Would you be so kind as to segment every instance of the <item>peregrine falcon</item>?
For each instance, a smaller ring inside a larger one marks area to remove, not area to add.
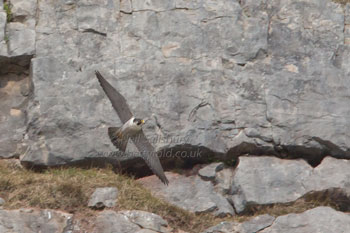
[[[144,120],[134,117],[124,97],[103,78],[99,71],[95,71],[96,76],[102,88],[110,100],[113,107],[124,125],[120,127],[108,127],[108,134],[113,144],[117,148],[121,151],[125,152],[126,148],[129,138],[133,141],[135,145],[138,149],[142,158],[144,159],[146,163],[153,172],[164,184],[168,185],[169,182],[165,175],[156,152],[153,147],[147,139],[142,129],[142,125],[146,122]]]

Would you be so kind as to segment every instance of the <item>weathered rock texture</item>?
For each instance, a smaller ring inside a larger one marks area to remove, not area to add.
[[[112,232],[117,233],[140,232],[157,232],[166,233],[171,231],[171,229],[168,225],[166,221],[159,216],[154,214],[142,211],[122,211],[116,212],[111,210],[107,210],[102,212],[97,216],[96,223],[96,227],[94,232],[108,233]],[[149,230],[151,231],[144,231]]]
[[[318,207],[299,214],[289,214],[275,218],[268,215],[262,215],[240,224],[235,222],[223,222],[204,231],[206,233],[214,233],[218,232],[227,233],[253,233],[257,232],[264,233],[275,233],[284,232],[288,233],[311,232],[333,233],[344,232],[348,232],[350,229],[350,215],[348,214],[337,211],[329,207]]]
[[[317,208],[306,211],[300,214],[290,214],[283,216],[277,217],[271,226],[260,232],[263,233],[274,233],[283,232],[287,233],[308,232],[324,232],[331,233],[346,232],[350,231],[350,215],[345,213],[339,212],[329,207],[317,207]]]
[[[69,232],[72,228],[72,215],[67,213],[51,210],[36,210],[30,209],[8,210],[0,210],[0,233],[11,232],[26,232],[30,233],[41,232]]]
[[[167,172],[166,174],[170,182],[169,186],[165,186],[159,182],[155,175],[139,179],[139,182],[151,191],[155,195],[164,199],[177,206],[196,213],[211,212],[218,216],[226,216],[244,212],[249,207],[281,203],[288,203],[293,202],[301,198],[323,198],[327,197],[329,201],[337,204],[339,209],[346,211],[350,211],[350,160],[332,158],[327,156],[315,169],[303,160],[286,160],[273,157],[261,156],[257,157],[251,156],[241,156],[237,168],[227,167],[215,172],[215,168],[219,167],[223,164],[214,163],[205,167],[200,170],[198,175],[188,176]],[[200,174],[202,171],[210,170],[211,181],[207,181],[207,177]]]
[[[343,200],[338,200],[345,203],[341,204],[347,206],[350,202],[350,160],[345,160],[337,159],[329,157],[325,158],[319,166],[313,168],[302,160],[286,160],[270,157],[249,157],[241,156],[240,162],[234,175],[231,190],[230,192],[233,204],[237,212],[242,212],[247,205],[260,205],[278,203],[284,203],[294,201],[308,193],[315,191],[330,191],[334,190],[334,195],[342,194],[347,197],[347,201]]]
[[[97,188],[94,192],[90,198],[88,205],[89,207],[94,208],[114,207],[116,204],[118,193],[118,192],[117,188],[113,187],[106,187],[104,188]]]
[[[206,166],[199,170],[198,174],[204,179],[211,180],[215,179],[215,176],[217,172],[223,169],[224,165],[223,163],[213,163],[211,164]]]
[[[1,97],[0,106],[0,154],[0,158],[4,158],[17,157],[25,152],[26,147],[23,143],[23,138],[25,134],[26,126],[26,114],[25,110],[28,99],[29,87],[29,83],[28,74],[16,74],[12,73],[5,75],[0,73],[0,99]]]
[[[275,217],[268,215],[262,215],[258,216],[253,218],[253,219],[246,221],[242,223],[234,222],[226,222],[228,221],[223,222],[204,231],[203,233],[218,233],[216,232],[225,233],[254,233],[259,232],[264,229],[272,225],[272,224],[275,219]]]
[[[35,53],[35,23],[36,1],[16,0],[11,1],[12,21],[8,22],[6,13],[3,9],[3,1],[1,0],[0,9],[0,96],[1,100],[0,105],[0,158],[18,157],[26,151],[27,147],[23,141],[26,131],[27,123],[26,119],[27,115],[26,111],[28,99],[30,93],[29,68],[30,61]],[[31,5],[23,11],[24,6]],[[26,16],[23,17],[24,12]]]
[[[114,150],[106,134],[107,127],[121,124],[92,72],[97,68],[125,96],[136,116],[149,118],[144,131],[157,149],[172,148],[189,151],[199,147],[206,152],[202,156],[215,154],[222,158],[248,153],[272,153],[280,156],[303,157],[316,165],[325,154],[341,158],[349,158],[350,123],[348,118],[350,114],[349,49],[346,40],[347,10],[343,10],[341,6],[328,0],[294,1],[223,1],[219,3],[208,0],[188,1],[175,0],[163,1],[120,1],[114,0],[82,1],[31,1],[17,0],[12,2],[14,20],[6,25],[4,12],[0,12],[0,39],[4,58],[36,56],[32,61],[31,77],[33,88],[26,122],[27,130],[22,138],[29,147],[26,153],[21,157],[23,164],[30,166],[52,166],[93,162],[98,163],[124,161],[129,159],[113,158],[106,159],[107,153]],[[187,139],[178,141],[154,140],[169,137]],[[6,33],[8,41],[4,42]]]
[[[215,191],[213,184],[209,181],[204,181],[198,176],[190,176],[188,177],[174,173],[166,172],[166,175],[169,180],[169,185],[166,186],[159,182],[155,176],[151,176],[139,179],[139,182],[147,188],[155,195],[166,200],[179,207],[195,213],[202,213],[213,212],[217,216],[225,216],[234,215],[234,211],[231,205],[225,197]]]
[[[312,165],[316,165],[327,155],[335,158],[327,158],[315,169],[303,161],[283,161],[272,157],[250,158],[242,157],[236,170],[213,165],[200,171],[200,175],[187,177],[168,173],[171,181],[167,190],[157,179],[153,189],[172,203],[194,212],[210,212],[222,216],[244,211],[248,204],[267,204],[293,201],[312,191],[336,189],[349,195],[349,162],[350,154],[350,58],[350,5],[342,6],[329,0],[212,1],[208,0],[185,1],[181,0],[156,1],[82,0],[11,0],[12,19],[8,21],[0,0],[0,158],[20,157],[22,164],[31,167],[88,164],[102,165],[107,163],[144,172],[144,164],[140,158],[111,156],[107,153],[115,150],[108,138],[106,131],[109,126],[117,126],[121,123],[94,76],[94,70],[100,70],[106,77],[126,98],[135,115],[142,118],[149,117],[144,131],[156,149],[184,153],[179,154],[182,159],[209,156],[224,160],[244,154],[269,154],[281,157],[304,158]],[[322,220],[319,225],[301,224],[307,232],[339,232],[337,227],[330,230],[323,224],[340,225],[347,231],[349,216],[327,208],[318,208],[301,214],[279,217],[272,223],[268,217],[262,222],[251,223],[247,229],[260,230],[266,227],[265,232],[293,232],[300,222]],[[127,213],[104,211],[98,217],[96,232],[165,231],[166,224],[160,218],[137,212]],[[32,231],[65,231],[69,215],[63,215],[63,221],[47,220],[45,211],[1,211],[1,230],[23,228]],[[27,224],[27,218],[36,220],[39,227]],[[12,221],[13,215],[21,219],[18,226]],[[240,226],[235,223],[225,223],[223,227]],[[203,151],[194,156],[190,152],[197,149]],[[141,215],[153,220],[146,223]]]

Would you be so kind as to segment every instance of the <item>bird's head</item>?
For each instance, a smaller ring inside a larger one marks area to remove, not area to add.
[[[133,123],[137,125],[138,126],[142,126],[145,122],[145,120],[137,118],[134,118]]]

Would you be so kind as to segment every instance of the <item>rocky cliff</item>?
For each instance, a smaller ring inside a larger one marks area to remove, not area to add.
[[[124,170],[139,178],[150,174],[139,157],[120,157],[109,154],[115,150],[106,133],[108,127],[121,125],[120,121],[94,76],[94,70],[99,70],[126,98],[135,115],[148,120],[143,130],[158,151],[173,155],[160,158],[170,178],[170,186],[165,188],[149,177],[140,180],[146,187],[152,185],[154,194],[179,207],[195,213],[210,213],[219,217],[250,213],[261,206],[295,202],[304,198],[322,195],[336,203],[337,211],[349,211],[350,105],[350,5],[329,0],[241,0],[214,1],[210,0],[58,0],[0,0],[0,29],[0,158],[17,158],[25,168],[43,168],[65,166],[105,166],[110,163],[117,170]],[[293,232],[293,221],[312,221],[317,214],[326,218],[325,212],[333,213],[345,225],[350,226],[348,214],[319,207],[304,213],[300,216],[290,215],[262,218],[262,226],[246,232]],[[126,213],[108,212],[100,213],[111,222],[101,224],[113,227],[117,221],[127,221],[135,225],[130,231],[153,230],[131,220],[125,220]],[[4,210],[0,215],[0,233],[2,221],[10,216],[46,216],[43,211],[18,213],[14,210]],[[241,225],[229,221],[209,231],[245,232]],[[333,232],[321,225],[304,232]],[[66,227],[55,225],[51,228],[63,232]],[[186,169],[181,175],[173,172],[179,169]],[[175,152],[187,152],[182,156],[174,156]],[[194,165],[215,162],[205,167]],[[59,218],[70,218],[58,213]],[[196,156],[188,156],[199,150]]]

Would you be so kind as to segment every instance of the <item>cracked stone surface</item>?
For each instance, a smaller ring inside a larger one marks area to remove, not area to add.
[[[276,203],[284,203],[294,201],[306,194],[312,191],[323,191],[327,190],[338,189],[346,195],[350,195],[350,185],[349,181],[350,173],[350,161],[326,157],[318,167],[314,168],[302,160],[286,160],[270,157],[248,157],[242,156],[234,175],[230,194],[232,194],[231,199],[238,214],[243,211],[247,205],[260,205]]]
[[[135,232],[141,229],[138,225],[131,222],[130,222],[126,216],[111,210],[105,210],[98,215],[96,219],[96,223],[95,232],[107,233],[109,232],[122,233]]]
[[[166,200],[174,205],[195,213],[204,213],[211,212],[215,215],[220,217],[234,215],[234,211],[231,205],[225,197],[215,191],[213,184],[209,181],[204,181],[198,176],[190,176],[188,177],[178,174],[166,172],[166,175],[169,180],[169,185],[166,186],[158,182],[157,178],[154,176],[145,177],[138,180],[145,188],[153,187],[149,190],[155,195]]]
[[[344,158],[349,156],[350,124],[347,117],[350,113],[349,101],[348,60],[344,53],[350,49],[344,43],[344,15],[340,5],[327,1],[285,1],[281,5],[278,0],[265,3],[248,0],[240,4],[235,1],[224,1],[219,4],[207,0],[191,2],[183,1],[95,1],[52,1],[39,1],[35,26],[36,58],[32,60],[33,72],[34,97],[28,110],[28,143],[31,147],[23,157],[23,161],[32,165],[48,166],[94,160],[97,156],[114,150],[106,134],[106,127],[121,124],[94,77],[93,70],[98,69],[125,96],[136,115],[142,118],[149,117],[145,130],[148,137],[186,137],[189,141],[178,143],[153,142],[156,149],[185,145],[204,147],[222,156],[262,151],[291,156],[309,156],[311,160],[326,153]],[[16,12],[23,14],[23,1],[19,1]]]
[[[36,1],[15,0],[10,2],[12,6],[11,11],[18,22],[7,22],[7,16],[3,9],[1,0],[0,15],[0,96],[1,100],[0,105],[0,158],[5,158],[18,157],[26,152],[27,146],[24,140],[27,124],[26,120],[27,114],[26,110],[27,108],[28,97],[30,93],[29,68],[30,60],[35,53],[35,11],[30,9],[36,8]],[[27,6],[27,2],[33,4],[26,11],[19,5]]]
[[[171,181],[167,189],[153,176],[140,181],[152,183],[156,193],[172,203],[193,212],[212,212],[217,216],[234,215],[233,204],[237,213],[243,212],[248,205],[291,202],[312,191],[339,189],[349,196],[350,184],[349,164],[350,152],[350,81],[350,4],[344,7],[329,0],[271,0],[221,1],[203,0],[189,1],[181,0],[151,1],[133,0],[64,0],[11,0],[14,22],[8,22],[0,0],[0,158],[20,157],[23,165],[42,167],[90,163],[96,165],[108,163],[119,164],[124,168],[135,167],[135,171],[144,171],[145,165],[140,158],[111,157],[108,153],[115,150],[106,133],[108,126],[119,126],[120,122],[109,101],[94,77],[94,70],[99,70],[126,98],[135,115],[142,118],[149,118],[144,130],[157,150],[173,148],[205,148],[205,155],[230,158],[244,154],[270,154],[285,158],[304,158],[314,165],[327,156],[315,169],[302,160],[285,160],[269,157],[241,157],[237,170],[226,168],[216,172],[202,170],[213,182],[203,180],[198,176],[185,176],[168,173]],[[247,223],[223,223],[216,229],[234,229],[239,232],[261,230],[265,232],[349,232],[348,215],[323,206],[303,213],[282,216],[273,221],[269,215]],[[0,231],[25,229],[29,232],[43,231],[49,232],[70,230],[70,215],[48,210],[0,210]],[[149,213],[104,211],[97,217],[96,232],[141,232],[166,231],[163,220]],[[152,139],[170,137],[187,139],[179,142]],[[143,216],[151,216],[152,222],[144,222]]]
[[[114,207],[116,204],[117,199],[118,195],[118,189],[114,187],[107,187],[103,188],[97,188],[92,195],[89,201],[88,206],[94,208]]]
[[[72,214],[47,209],[39,210],[30,209],[8,210],[4,210],[0,209],[0,233],[11,232],[26,232],[30,233],[41,232],[66,232],[71,230],[72,225]]]
[[[7,54],[7,48],[5,32],[6,26],[7,17],[6,12],[2,11],[3,7],[0,6],[0,56],[6,56]],[[3,1],[0,1],[0,5],[2,2]]]
[[[348,119],[350,113],[349,96],[350,50],[346,41],[346,26],[348,22],[348,10],[331,1],[321,0],[223,1],[219,3],[210,0],[186,1],[179,0],[155,1],[112,1],[108,0],[88,1],[37,1],[14,0],[13,5],[16,22],[4,23],[4,12],[0,11],[0,60],[26,58],[26,65],[33,54],[31,75],[33,90],[26,116],[27,132],[19,137],[30,147],[21,158],[24,165],[33,166],[53,166],[69,164],[119,162],[126,168],[138,163],[141,172],[145,166],[141,159],[108,157],[108,153],[115,150],[109,141],[106,131],[107,127],[120,125],[120,121],[97,82],[93,72],[97,69],[125,96],[135,115],[141,118],[149,118],[144,130],[148,138],[166,138],[173,137],[186,138],[185,142],[170,142],[162,140],[152,140],[156,150],[174,148],[205,148],[205,156],[230,157],[247,153],[256,154],[273,154],[284,157],[304,157],[314,164],[327,154],[337,158],[349,158],[350,123]],[[4,40],[5,35],[9,35],[8,47]],[[2,50],[4,43],[6,50],[3,56]]]
[[[203,168],[199,170],[198,174],[204,179],[213,180],[215,177],[216,173],[224,168],[224,164],[220,162],[221,163],[213,163],[204,167]]]
[[[317,207],[298,214],[294,213],[276,217],[277,218],[267,215],[261,215],[242,223],[232,222],[223,222],[204,231],[203,233],[215,233],[219,232],[226,233],[278,233],[282,232],[289,233],[312,232],[332,233],[347,232],[350,230],[350,216],[349,214],[337,211],[329,207]]]
[[[203,233],[218,233],[216,232],[225,233],[254,233],[259,232],[264,229],[270,226],[271,226],[275,219],[275,217],[266,214],[264,215],[260,215],[242,223],[225,221],[215,226],[209,228],[204,231]]]
[[[9,56],[13,57],[20,56],[33,55],[35,52],[35,31],[32,29],[27,28],[24,24],[15,22],[7,24],[8,36],[8,50]]]
[[[168,223],[161,217],[155,214],[143,211],[133,210],[131,211],[121,211],[117,212],[120,213],[128,217],[129,221],[130,221],[140,226],[145,229],[151,230],[164,233],[170,232],[171,229],[168,227]]]
[[[12,22],[7,22],[6,12],[2,11],[3,7],[1,7],[0,14],[0,62],[3,66],[7,66],[9,62],[24,66],[30,63],[30,59],[35,53],[36,34],[35,29],[37,0],[12,0],[11,3]]]
[[[215,174],[215,189],[220,193],[223,195],[228,194],[231,188],[233,176],[234,176],[234,171],[232,168],[228,167],[229,168],[224,168],[223,170],[219,171]]]
[[[319,207],[306,211],[300,214],[290,214],[282,216],[277,217],[271,226],[259,232],[264,233],[276,233],[283,232],[288,233],[311,232],[324,232],[331,233],[346,232],[350,231],[350,215],[342,212],[337,211],[329,207]]]
[[[117,212],[110,210],[105,210],[98,215],[96,219],[96,226],[94,232],[108,233],[112,232],[117,233],[140,232],[146,233],[151,232],[155,232],[166,233],[171,232],[171,228],[169,227],[167,222],[159,216],[154,214],[143,211],[131,210],[133,211],[121,211]]]
[[[18,157],[26,151],[26,145],[22,143],[26,128],[26,116],[25,111],[26,103],[28,100],[29,89],[29,85],[28,74],[12,74],[4,75],[0,73],[0,99],[1,97],[0,106],[0,133],[0,158],[5,158]]]

